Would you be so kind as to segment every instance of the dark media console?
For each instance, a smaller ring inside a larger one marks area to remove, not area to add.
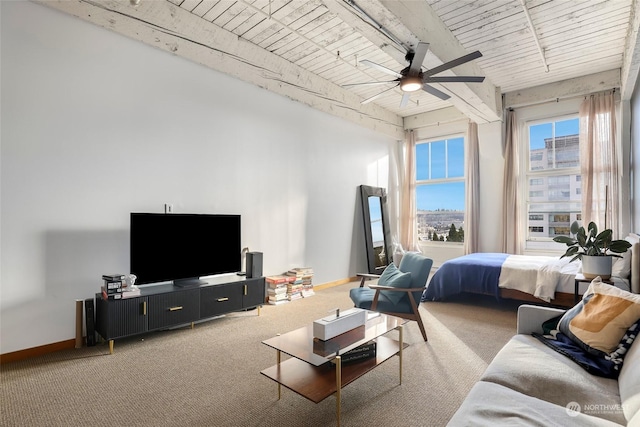
[[[224,275],[206,279],[206,284],[196,287],[180,287],[168,284],[140,286],[141,296],[116,300],[104,300],[101,294],[96,294],[96,316],[95,329],[100,336],[109,342],[110,352],[113,353],[113,340],[157,330],[166,329],[191,323],[192,328],[194,322],[222,315],[231,312],[259,307],[264,304],[266,296],[265,277],[250,278],[234,275]]]

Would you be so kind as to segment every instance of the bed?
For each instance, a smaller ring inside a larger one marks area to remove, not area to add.
[[[501,253],[475,253],[446,261],[433,275],[422,296],[422,301],[432,301],[443,300],[462,293],[470,293],[492,295],[499,299],[503,298],[544,303],[565,307],[574,306],[575,277],[580,271],[580,261],[569,262],[568,258],[542,256],[512,255]],[[632,233],[625,238],[632,243],[631,249],[621,258],[614,258],[613,270],[611,279],[617,287],[640,294],[640,235]],[[579,293],[583,293],[585,289],[581,289]]]

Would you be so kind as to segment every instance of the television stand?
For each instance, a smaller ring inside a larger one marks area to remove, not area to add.
[[[96,310],[96,331],[105,340],[109,342],[110,353],[113,353],[113,342],[117,339],[159,330],[167,330],[183,325],[193,325],[196,321],[215,318],[228,313],[258,308],[258,317],[260,313],[260,308],[265,302],[266,296],[265,277],[247,278],[233,274],[201,279],[204,284],[193,286],[181,287],[176,284],[166,283],[154,285],[143,285],[139,287],[141,292],[140,296],[114,300],[103,300],[101,292],[95,295]]]

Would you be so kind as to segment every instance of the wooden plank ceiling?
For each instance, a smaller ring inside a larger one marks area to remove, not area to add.
[[[582,92],[620,87],[629,98],[638,73],[638,20],[634,0],[443,0],[409,1],[385,0],[90,0],[41,1],[41,3],[252,83],[311,106],[361,124],[400,139],[409,118],[423,117],[423,124],[431,117],[467,117],[480,123],[500,120],[503,106],[500,94],[529,91],[534,87],[568,81],[580,82],[562,93]],[[359,62],[367,60],[399,72],[408,65],[404,57],[420,41],[431,44],[422,69],[430,69],[476,50],[482,52],[482,57],[437,75],[469,75],[486,77],[484,83],[445,83],[432,86],[452,96],[447,102],[422,91],[412,94],[407,107],[399,107],[403,92],[394,84],[343,87],[347,84],[394,80],[392,76]],[[362,101],[386,90],[385,94],[363,106]]]

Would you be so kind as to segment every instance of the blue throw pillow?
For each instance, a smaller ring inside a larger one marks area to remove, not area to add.
[[[640,318],[626,332],[613,352],[599,356],[593,354],[587,351],[561,332],[556,330],[555,339],[548,336],[535,333],[532,334],[549,347],[571,359],[587,371],[594,375],[609,378],[617,379],[622,368],[625,356],[637,337],[640,329]]]
[[[392,262],[385,269],[378,281],[378,285],[399,288],[409,288],[411,285],[411,272],[402,273]],[[403,292],[385,291],[381,291],[382,294],[394,304],[398,304],[398,302],[407,294]]]

